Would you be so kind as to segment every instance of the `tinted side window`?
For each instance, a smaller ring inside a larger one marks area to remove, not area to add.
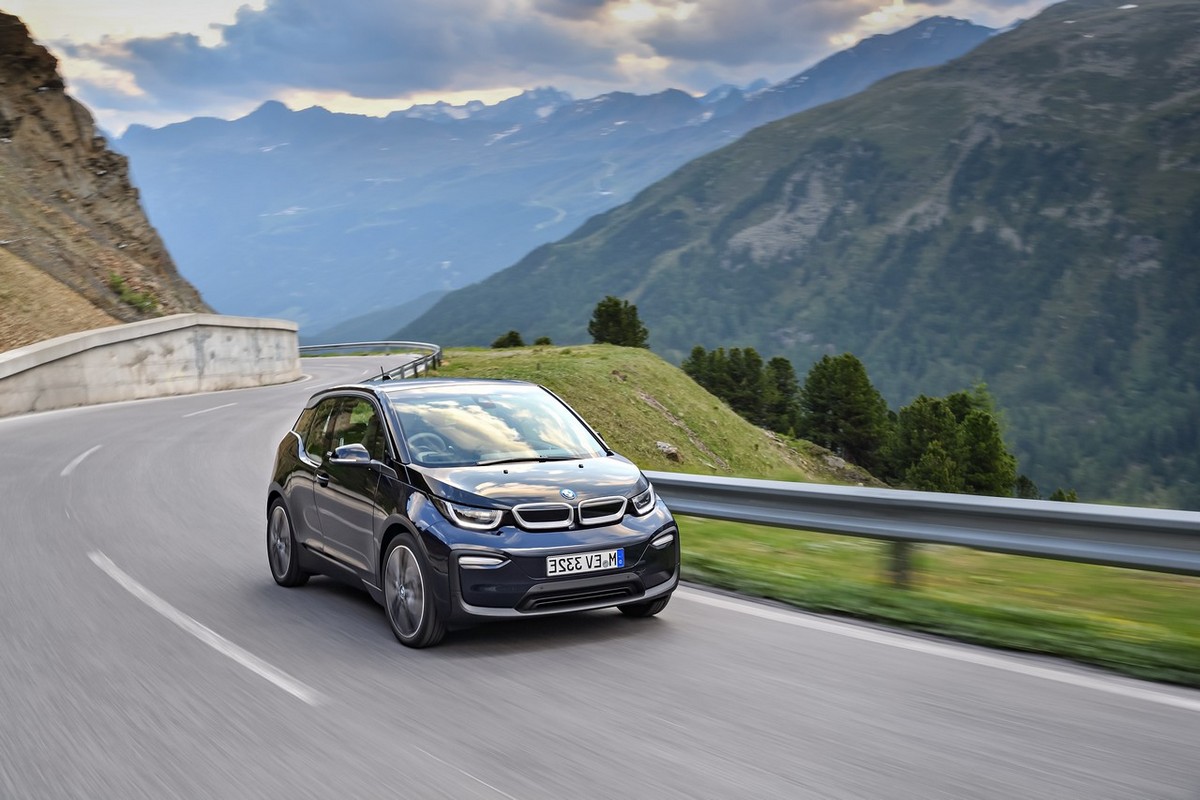
[[[315,408],[308,408],[303,411],[292,427],[292,430],[297,433],[298,437],[303,440],[308,430],[312,424],[312,419],[315,412]]]
[[[371,402],[364,398],[344,398],[334,418],[333,431],[333,447],[356,443],[363,444],[375,459],[381,458],[384,451],[384,443],[380,428],[379,415]]]
[[[321,462],[327,450],[327,444],[330,431],[330,424],[333,417],[332,413],[338,405],[340,398],[331,398],[323,401],[313,409],[310,425],[306,431],[299,431],[303,437],[305,450],[310,459],[316,462]]]

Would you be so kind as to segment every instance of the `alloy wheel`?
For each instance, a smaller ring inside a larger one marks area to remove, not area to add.
[[[397,631],[404,638],[414,637],[420,628],[425,610],[425,595],[423,579],[416,555],[405,544],[394,548],[389,555],[385,568],[384,588],[386,608]]]

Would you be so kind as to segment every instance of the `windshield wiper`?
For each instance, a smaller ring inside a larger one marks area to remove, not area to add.
[[[477,462],[475,466],[485,466],[514,463],[535,462],[566,461],[580,460],[581,456],[524,456],[522,457],[513,457]]]

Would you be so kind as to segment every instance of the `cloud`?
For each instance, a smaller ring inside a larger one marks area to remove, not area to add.
[[[754,63],[796,63],[803,53],[825,53],[831,37],[854,26],[862,16],[879,8],[878,0],[811,0],[801,3],[794,0],[742,0],[738,4],[698,3],[694,12],[683,19],[668,18],[656,20],[645,33],[645,41],[661,56],[680,60],[738,66]]]
[[[464,82],[536,82],[547,71],[596,79],[615,78],[617,59],[613,47],[576,20],[543,13],[516,0],[438,0],[434,2],[371,0],[331,3],[326,0],[275,0],[259,11],[243,6],[233,24],[220,26],[221,42],[207,47],[194,33],[134,39],[119,43],[106,40],[97,45],[68,45],[67,53],[131,73],[144,92],[163,97],[176,90],[222,92],[232,96],[256,95],[273,88],[294,87],[315,90],[341,90],[366,98],[403,96],[412,92],[451,89]],[[560,15],[570,8],[597,10],[602,4],[580,0],[553,0]]]
[[[340,96],[378,101],[392,99],[402,108],[404,98],[476,91],[484,93],[552,84],[581,96],[619,89],[643,93],[673,87],[703,92],[719,81],[744,82],[759,77],[782,80],[865,35],[898,28],[930,14],[1031,6],[1040,0],[753,0],[338,0],[269,0],[263,8],[242,6],[230,24],[215,25],[203,38],[194,33],[61,44],[64,54],[93,68],[73,68],[69,78],[87,104],[109,110],[176,112],[181,118],[283,96]]]
[[[535,0],[534,7],[541,12],[565,19],[574,20],[596,19],[600,16],[602,11],[617,4],[620,0]]]

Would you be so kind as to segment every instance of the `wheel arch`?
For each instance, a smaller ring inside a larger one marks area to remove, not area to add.
[[[282,489],[276,484],[272,484],[268,489],[266,506],[266,510],[269,516],[271,508],[276,500],[283,502],[286,509],[286,500]]]
[[[377,554],[375,566],[375,578],[378,586],[382,586],[384,564],[388,550],[392,541],[403,532],[409,534],[414,540],[418,540],[415,530],[397,518],[389,521],[380,540],[380,546]]]
[[[388,550],[392,542],[401,534],[407,534],[413,541],[419,551],[419,555],[432,573],[432,587],[434,598],[443,612],[448,613],[450,605],[449,544],[434,532],[423,528],[419,528],[406,518],[396,515],[385,521],[374,568],[376,584],[382,592],[384,565]]]

